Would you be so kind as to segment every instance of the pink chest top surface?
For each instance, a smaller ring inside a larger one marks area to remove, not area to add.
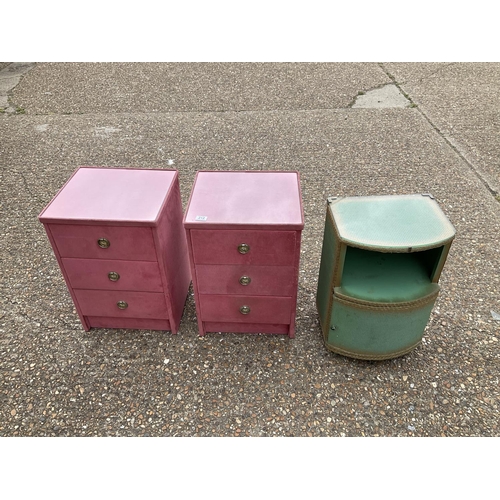
[[[230,226],[254,226],[269,225],[276,228],[291,229],[302,229],[304,223],[300,189],[299,176],[297,172],[225,172],[203,171],[197,174],[184,221],[186,227],[191,228],[217,227],[221,225]]]
[[[41,214],[39,218],[43,222],[68,223],[80,221],[91,222],[124,222],[148,225],[155,225],[164,202],[177,174],[176,170],[162,170],[119,168],[80,167],[58,193]]]

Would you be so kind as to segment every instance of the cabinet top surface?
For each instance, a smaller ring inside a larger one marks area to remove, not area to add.
[[[346,243],[355,246],[391,251],[410,251],[414,249],[439,246],[449,242],[455,237],[455,231],[453,226],[434,199],[429,196],[417,194],[417,195],[399,195],[357,197],[330,199],[329,208],[337,229],[340,239]]]
[[[224,172],[200,171],[197,175],[192,191],[185,218],[185,226],[200,228],[219,225],[250,226],[270,225],[277,228],[281,226],[288,229],[302,229],[304,224],[299,178],[298,172],[268,172],[258,171]]]
[[[133,222],[151,224],[156,221],[164,202],[177,174],[176,170],[162,170],[118,168],[80,167],[41,213],[39,217],[42,222],[48,222],[97,221]]]

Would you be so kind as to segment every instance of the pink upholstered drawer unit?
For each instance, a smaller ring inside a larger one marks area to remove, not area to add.
[[[304,223],[299,176],[298,172],[271,172],[253,171],[227,172],[199,171],[196,177],[184,220],[188,244],[200,335],[211,332],[279,333],[294,337],[301,235]]]
[[[187,244],[182,222],[182,209],[177,170],[161,170],[94,167],[80,167],[38,217],[44,226],[85,330],[93,327],[168,330],[177,333],[191,279],[187,251]]]

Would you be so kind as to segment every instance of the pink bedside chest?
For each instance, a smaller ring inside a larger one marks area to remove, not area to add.
[[[184,220],[188,242],[199,330],[199,334],[203,336],[206,332],[240,332],[286,334],[294,338],[301,234],[304,223],[299,176],[298,172],[270,172],[254,171],[225,172],[199,171],[196,177]]]
[[[182,208],[177,171],[141,169],[90,167],[79,167],[38,218],[44,226],[84,328],[87,332],[91,327],[167,330],[177,333],[191,279],[190,274],[185,233],[182,224]]]

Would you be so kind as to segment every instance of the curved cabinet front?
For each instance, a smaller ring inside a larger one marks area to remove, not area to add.
[[[358,359],[375,360],[389,359],[403,355],[411,351],[420,343],[431,312],[438,294],[438,287],[435,292],[423,299],[412,302],[385,304],[346,300],[335,295],[333,296],[332,311],[328,330],[324,329],[324,338],[326,347],[333,352]]]

